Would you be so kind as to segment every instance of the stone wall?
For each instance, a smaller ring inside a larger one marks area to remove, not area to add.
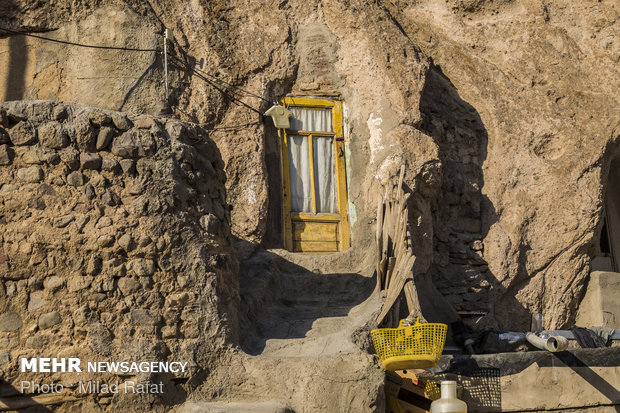
[[[616,412],[620,403],[620,395],[614,388],[620,379],[620,353],[617,348],[583,349],[579,348],[557,353],[551,353],[547,351],[532,351],[479,355],[457,355],[443,356],[436,370],[435,380],[455,380],[463,388],[460,398],[467,403],[469,411],[482,412]]]
[[[482,165],[486,157],[487,133],[476,110],[461,99],[452,84],[433,69],[429,75],[421,107],[424,118],[422,127],[438,144],[443,176],[441,188],[432,202],[434,238],[433,243],[433,265],[430,270],[437,287],[464,318],[475,318],[486,315],[489,311],[489,291],[492,287],[493,277],[484,258],[483,240],[488,230],[483,227],[482,210],[490,206],[481,191],[484,184]]]
[[[0,362],[2,366],[0,378],[15,387],[20,380],[75,383],[76,377],[69,375],[19,374],[17,361],[22,357],[80,357],[84,362],[102,360],[171,360],[188,362],[192,369],[182,377],[164,376],[140,378],[165,381],[167,398],[181,397],[200,369],[207,368],[216,356],[216,350],[236,340],[237,264],[231,252],[230,217],[225,198],[225,177],[220,152],[201,127],[175,120],[145,116],[131,119],[122,113],[49,101],[18,101],[0,105]],[[84,403],[125,405],[132,402],[129,395],[102,396]],[[149,394],[139,407],[172,402]],[[118,380],[111,375],[89,377],[83,373],[78,379]]]

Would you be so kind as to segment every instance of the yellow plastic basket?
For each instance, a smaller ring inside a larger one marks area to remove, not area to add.
[[[385,369],[390,370],[423,369],[436,366],[441,356],[446,337],[447,325],[439,323],[420,323],[418,319],[413,326],[401,327],[404,320],[400,321],[398,328],[375,329],[370,332],[376,352],[380,358]]]
[[[433,401],[436,400],[440,398],[440,389],[439,387],[434,381],[430,380],[426,380],[425,391],[426,397]]]

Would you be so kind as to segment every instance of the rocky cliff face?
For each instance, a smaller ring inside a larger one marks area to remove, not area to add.
[[[375,199],[371,194],[379,192],[404,162],[407,166],[406,183],[413,193],[411,206],[418,274],[427,274],[453,306],[481,326],[509,329],[525,329],[531,312],[544,312],[550,328],[570,326],[583,293],[592,257],[596,254],[608,165],[616,150],[618,115],[618,4],[607,0],[567,4],[561,1],[415,1],[370,2],[362,0],[319,2],[230,2],[112,1],[103,6],[89,0],[66,7],[55,0],[35,9],[22,0],[3,4],[3,25],[52,31],[46,35],[79,40],[78,34],[91,33],[84,41],[162,47],[160,33],[164,26],[175,30],[170,105],[175,115],[208,126],[224,157],[233,234],[252,243],[279,242],[279,159],[275,130],[247,108],[238,105],[207,81],[196,69],[261,96],[266,101],[219,84],[224,90],[263,112],[274,99],[285,94],[341,96],[346,101],[349,157],[349,195],[354,249],[366,250],[371,244]],[[125,110],[161,109],[161,58],[145,55],[122,69],[136,71],[131,80],[115,77],[111,95],[92,92],[58,94],[116,110],[123,101]],[[34,40],[27,46],[36,52],[33,84],[42,93],[36,82],[54,59],[43,60],[43,43]],[[109,22],[105,36],[86,30],[94,15]],[[80,67],[60,90],[83,90]],[[124,37],[121,22],[128,20],[144,34]],[[110,70],[93,68],[88,77],[104,76]],[[136,55],[120,51],[115,55],[121,63]],[[94,53],[84,65],[112,56]]]
[[[19,390],[20,380],[63,384],[66,391],[53,396],[52,405],[77,399],[69,393],[78,381],[98,380],[105,383],[128,379],[112,374],[51,374],[19,373],[20,357],[79,357],[84,361],[139,361],[150,360],[189,361],[188,370],[180,375],[140,375],[139,381],[165,382],[165,396],[132,394],[82,394],[76,401],[92,409],[112,403],[120,409],[133,410],[178,402],[192,386],[192,379],[215,361],[224,346],[237,340],[237,260],[232,256],[228,212],[225,200],[223,163],[216,146],[197,125],[150,117],[130,118],[122,113],[49,101],[0,104],[0,225],[0,359],[2,364],[3,398],[9,394],[8,384]],[[23,402],[9,397],[9,405]]]
[[[614,2],[590,2],[568,5],[563,2],[422,2],[397,8],[403,17],[405,29],[435,63],[428,82],[442,85],[440,90],[456,91],[464,103],[429,94],[423,126],[439,143],[444,173],[443,185],[434,207],[436,241],[434,270],[449,293],[460,280],[468,289],[455,302],[458,307],[473,301],[475,307],[486,307],[490,312],[484,321],[499,328],[526,328],[530,312],[543,312],[552,328],[572,325],[588,274],[591,258],[597,250],[607,177],[611,158],[617,154],[618,124],[618,65],[620,54],[618,18],[620,11]]]
[[[6,0],[0,4],[0,25],[59,40],[146,50],[84,48],[11,34],[0,37],[0,98],[65,100],[101,109],[41,101],[4,103],[0,112],[0,361],[4,380],[18,380],[15,360],[56,347],[64,354],[100,357],[187,359],[195,365],[189,377],[166,377],[166,384],[179,399],[129,398],[78,400],[93,411],[112,402],[121,408],[153,405],[157,408],[189,399],[276,400],[300,411],[336,409],[380,410],[382,374],[345,329],[338,328],[337,344],[346,344],[346,355],[336,345],[330,358],[319,345],[316,353],[254,356],[222,350],[237,339],[236,256],[243,260],[259,245],[281,247],[281,162],[276,129],[245,104],[262,113],[282,95],[339,97],[344,100],[348,196],[353,250],[325,258],[287,256],[301,276],[293,283],[280,280],[259,253],[246,262],[253,282],[245,286],[244,324],[261,319],[263,301],[288,316],[293,295],[302,311],[286,321],[297,326],[307,324],[306,297],[296,285],[312,290],[304,271],[310,269],[330,286],[333,271],[350,274],[370,266],[377,199],[404,164],[416,265],[414,269],[423,308],[428,321],[452,321],[455,310],[479,329],[527,330],[531,312],[542,312],[550,329],[573,324],[594,255],[598,255],[607,180],[612,158],[618,155],[619,117],[620,10],[616,1],[504,0],[416,0],[253,1],[85,0],[79,2]],[[303,349],[306,331],[282,334],[267,316],[261,341],[291,338]],[[170,99],[163,99],[163,28],[175,31],[168,53]],[[335,290],[327,287],[315,301],[330,303]],[[336,320],[309,320],[318,330]],[[315,330],[307,340],[327,340]],[[340,259],[347,264],[336,270],[330,265]]]

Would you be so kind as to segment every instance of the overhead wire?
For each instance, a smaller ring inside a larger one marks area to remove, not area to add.
[[[217,90],[232,100],[235,104],[243,106],[259,114],[260,116],[264,114],[259,110],[242,101],[222,88],[221,86],[216,84],[201,74],[194,71],[194,75],[208,83]]]
[[[215,76],[201,70],[194,68],[194,70],[219,82],[233,88],[252,96],[262,100],[268,103],[270,103],[270,101],[266,99],[261,96],[248,91],[241,88],[235,85],[233,85],[223,80],[218,78]]]
[[[191,71],[195,75],[209,84],[217,90],[231,99],[235,104],[243,106],[263,116],[261,111],[242,101],[230,93],[224,88],[230,88],[269,103],[270,101],[261,96],[225,81],[214,75],[191,66],[176,56],[170,54],[170,57],[179,62],[180,68]],[[50,38],[29,33],[0,27],[1,31],[17,35],[22,35],[46,41],[73,46],[98,49],[115,50],[142,52],[154,52],[162,55],[162,51],[155,49],[138,48],[114,46],[96,45],[85,44]]]
[[[221,79],[216,76],[209,73],[201,70],[194,67],[190,67],[188,64],[177,57],[172,55],[171,57],[178,60],[184,67],[190,69],[196,73],[202,74],[204,76],[208,77],[217,82],[221,84],[239,91],[268,103],[272,103],[269,100],[259,95],[241,88],[241,87],[232,84]]]
[[[243,106],[263,116],[263,113],[259,110],[242,101],[224,89],[224,85],[232,88],[242,90],[239,88],[234,86],[229,83],[222,80],[214,77],[213,75],[209,75],[213,80],[209,79],[206,72],[201,71],[190,66],[179,58],[171,54],[172,59],[178,62],[181,69],[189,70],[195,75],[209,84],[217,90],[231,99],[235,104]],[[258,96],[246,91],[246,93],[250,94],[256,97],[261,98]],[[216,84],[217,81],[221,84]]]
[[[0,31],[1,30],[8,33],[27,36],[47,41],[63,44],[81,47],[98,49],[119,50],[127,51],[144,52],[152,52],[161,53],[161,51],[157,49],[148,49],[138,48],[124,47],[114,46],[92,45],[73,42],[55,39],[24,32],[13,30],[0,27]]]

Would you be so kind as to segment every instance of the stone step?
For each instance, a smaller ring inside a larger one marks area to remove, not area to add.
[[[366,352],[371,346],[367,331],[381,309],[382,294],[373,294],[376,282],[369,275],[373,270],[365,271],[366,276],[355,271],[361,268],[354,255],[345,253],[322,255],[320,259],[311,254],[291,254],[285,251],[256,251],[243,265],[239,277],[241,304],[242,345],[240,351],[234,353],[235,362],[210,373],[204,386],[205,394],[217,394],[218,399],[229,401],[224,411],[237,412],[232,406],[239,402],[252,411],[261,412],[245,400],[275,401],[291,407],[297,412],[316,411],[383,411],[381,403],[384,373],[375,357]],[[309,394],[321,396],[308,398]]]
[[[277,277],[278,281],[279,290],[284,293],[290,293],[289,299],[300,298],[307,299],[316,297],[327,296],[331,298],[340,298],[345,299],[354,295],[360,290],[372,292],[374,286],[374,282],[372,278],[367,277],[354,273],[339,273],[337,274],[319,274],[301,275],[281,274]]]
[[[351,340],[352,333],[373,318],[370,309],[378,309],[380,305],[375,298],[372,305],[363,305],[372,295],[376,283],[372,278],[356,273],[318,273],[309,270],[289,259],[305,261],[303,265],[310,265],[313,259],[312,255],[296,254],[287,257],[286,252],[275,253],[268,251],[260,252],[249,261],[239,278],[245,334],[242,340],[244,350],[253,355],[265,355],[271,357],[299,357],[303,355],[340,354],[359,350]],[[361,312],[362,316],[355,316]]]
[[[270,339],[265,342],[265,346],[261,353],[262,357],[279,358],[287,357],[290,358],[304,358],[310,356],[335,356],[341,354],[349,354],[360,350],[351,340],[344,337],[339,331],[325,336],[322,332],[320,336],[314,337],[311,336],[304,339]]]
[[[324,306],[305,305],[285,306],[280,303],[271,307],[260,316],[253,325],[253,331],[247,335],[243,343],[244,350],[253,355],[262,355],[272,357],[292,357],[315,356],[322,354],[334,355],[359,351],[359,346],[354,343],[352,337],[354,332],[376,317],[376,313],[380,308],[380,295],[371,295],[357,305],[333,306],[327,305],[327,300]]]
[[[201,393],[205,397],[217,397],[217,400],[202,400],[214,403],[241,403],[252,408],[255,401],[276,402],[289,407],[297,413],[312,412],[381,412],[386,409],[382,404],[382,397],[385,374],[375,356],[359,351],[343,354],[307,356],[282,356],[278,357],[252,356],[240,352],[235,355],[234,362],[217,367],[209,373],[205,382],[197,392],[196,397]],[[239,410],[229,410],[234,413]]]
[[[331,253],[295,253],[280,249],[269,249],[263,253],[264,255],[256,258],[259,260],[269,259],[271,265],[277,266],[282,272],[290,274],[299,274],[310,273],[319,274],[342,273],[348,273],[370,268],[366,268],[366,264],[373,265],[372,259],[365,263],[360,262],[359,257],[353,249],[341,252]]]
[[[294,413],[294,411],[285,405],[277,402],[268,402],[185,402],[177,411],[177,413]]]

